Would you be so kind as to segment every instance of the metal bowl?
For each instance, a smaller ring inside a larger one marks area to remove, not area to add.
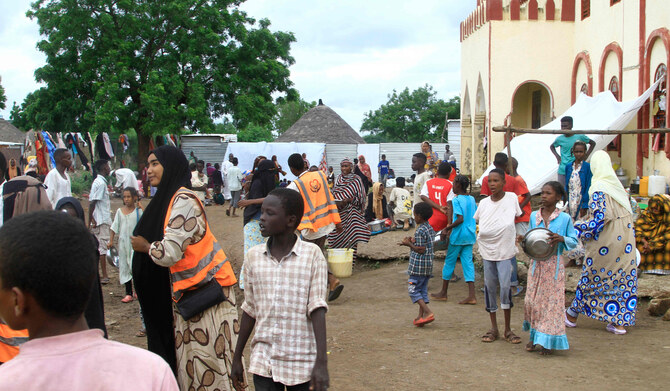
[[[112,247],[110,248],[109,248],[106,255],[107,261],[110,265],[116,268],[118,268],[119,262],[119,256],[118,251],[116,247]]]
[[[534,228],[526,233],[521,243],[521,245],[525,253],[531,258],[538,261],[543,261],[548,259],[555,255],[557,250],[557,244],[551,245],[549,243],[549,236],[552,232],[545,228]]]
[[[385,221],[383,220],[375,220],[369,223],[368,224],[369,228],[371,232],[378,232],[384,230],[385,226]]]

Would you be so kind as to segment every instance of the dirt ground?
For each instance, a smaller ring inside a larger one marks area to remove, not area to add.
[[[462,281],[450,284],[450,301],[430,303],[436,317],[436,322],[419,329],[411,325],[418,309],[409,301],[406,285],[407,249],[396,245],[408,233],[400,231],[375,235],[369,243],[359,246],[360,257],[371,258],[357,262],[353,276],[342,280],[345,287],[341,298],[330,304],[327,319],[331,390],[478,389],[550,389],[569,388],[577,390],[608,389],[663,389],[670,384],[670,323],[647,315],[648,301],[640,301],[636,326],[629,328],[626,336],[616,336],[605,331],[605,324],[581,317],[577,329],[567,329],[570,350],[545,357],[523,350],[529,335],[521,330],[523,318],[523,294],[515,298],[512,313],[512,328],[523,340],[523,344],[513,345],[501,340],[488,344],[480,342],[480,336],[489,329],[489,316],[485,311],[481,275],[477,275],[477,306],[464,306],[455,304],[467,295],[467,285]],[[124,294],[123,286],[119,285],[117,272],[110,269],[111,284],[103,286],[106,317],[110,339],[146,348],[146,339],[134,337],[140,326],[138,301],[127,304],[119,302]],[[238,273],[241,265],[243,244],[242,218],[227,217],[222,206],[211,206],[206,209],[211,227]],[[435,276],[429,286],[431,293],[439,289],[443,255],[437,254],[434,269]],[[112,204],[113,211],[122,204],[115,198]],[[238,290],[238,303],[242,303],[242,293]],[[578,269],[567,269],[576,274],[580,273]],[[462,276],[459,264],[456,272]],[[573,299],[569,293],[565,301]]]

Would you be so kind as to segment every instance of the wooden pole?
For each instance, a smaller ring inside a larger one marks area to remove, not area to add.
[[[621,130],[568,130],[570,131],[562,130],[551,130],[531,129],[508,127],[494,127],[493,132],[511,132],[521,134],[555,134],[559,135],[568,133],[573,134],[589,134],[610,135],[633,134],[659,134],[670,133],[670,128],[639,129]]]
[[[508,158],[508,163],[511,175],[516,177],[516,174],[513,165],[511,161],[512,156],[511,149],[511,130],[507,128],[506,135],[507,150]]]

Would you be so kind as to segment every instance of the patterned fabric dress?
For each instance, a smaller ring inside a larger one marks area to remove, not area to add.
[[[206,310],[187,321],[183,319],[173,302],[173,306],[177,363],[177,380],[181,390],[234,390],[230,376],[233,355],[239,332],[239,325],[234,290],[230,286],[222,288],[227,300]],[[192,193],[178,195],[175,199],[163,241],[153,243],[150,255],[154,262],[162,266],[171,266],[183,257],[182,243],[196,243],[203,238],[206,228],[206,219],[204,211]]]
[[[570,178],[568,178],[568,186],[569,190],[568,199],[568,206],[566,211],[575,222],[579,219],[580,205],[582,198],[582,184],[579,175],[580,171],[582,168],[582,162],[578,166],[575,161],[573,164],[573,169]],[[577,260],[577,264],[581,264],[581,258],[583,258],[585,254],[584,246],[579,241],[576,247],[570,251],[566,252],[564,256],[568,259],[573,259]]]
[[[355,257],[358,242],[368,242],[370,237],[370,230],[365,220],[364,215],[366,196],[363,184],[360,178],[353,173],[345,176],[341,174],[338,176],[332,191],[335,200],[340,201],[346,199],[352,200],[343,208],[338,208],[343,228],[341,234],[333,230],[328,236],[329,248],[353,248]]]
[[[576,162],[573,165],[573,169],[570,178],[568,178],[569,184],[568,204],[568,208],[567,212],[574,221],[579,218],[580,205],[582,198],[582,187],[581,180],[579,174],[582,166],[581,162],[577,167]]]
[[[586,249],[586,257],[581,277],[576,290],[576,296],[568,310],[569,315],[576,316],[580,313],[597,320],[613,323],[618,326],[631,326],[635,324],[635,316],[637,308],[637,272],[634,248],[635,240],[632,214],[619,203],[603,192],[597,191],[592,194],[589,204],[589,220],[575,225],[579,237],[584,242]]]
[[[666,275],[670,274],[670,197],[667,195],[655,195],[649,201],[648,207],[638,218],[635,225],[637,248],[641,255],[641,260],[639,268],[645,273],[654,274],[662,274]],[[643,239],[647,241],[650,251],[645,254]]]
[[[523,331],[530,331],[530,342],[534,345],[540,345],[546,349],[555,350],[567,350],[569,346],[565,329],[564,316],[565,294],[565,275],[563,262],[556,254],[546,261],[532,260],[528,276],[527,291],[524,302],[524,314]],[[549,230],[564,237],[564,242],[557,247],[557,255],[565,249],[571,249],[577,245],[577,237],[570,216],[557,209],[549,217]],[[530,219],[530,229],[546,226],[540,210],[532,213]]]

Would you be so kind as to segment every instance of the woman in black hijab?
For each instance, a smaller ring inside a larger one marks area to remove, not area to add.
[[[90,298],[84,313],[89,328],[97,328],[103,330],[105,338],[108,336],[105,324],[104,313],[104,305],[100,280],[99,275],[97,277],[92,288]],[[73,197],[64,197],[57,202],[56,209],[66,212],[72,216],[80,219],[85,225],[85,213],[79,201]],[[98,270],[98,265],[100,254],[97,255],[96,260],[95,270]]]
[[[148,349],[164,358],[175,374],[177,373],[175,343],[173,323],[173,314],[169,268],[157,265],[147,253],[135,251],[133,256],[132,267],[133,278],[146,326]],[[173,195],[182,187],[191,188],[191,173],[188,166],[188,162],[182,151],[172,146],[162,146],[150,152],[149,157],[154,156],[163,168],[163,172],[159,183],[151,185],[157,187],[157,192],[145,210],[134,231],[134,236],[142,236],[150,243],[162,240],[164,233],[164,221]],[[150,175],[149,180],[153,182]]]
[[[253,173],[253,177],[248,194],[246,199],[239,201],[238,206],[244,209],[244,219],[243,223],[244,239],[244,256],[246,256],[248,250],[256,245],[265,243],[266,239],[261,235],[259,222],[261,206],[265,197],[276,187],[275,178],[276,166],[274,162],[266,159],[260,161],[257,168]],[[244,289],[244,283],[241,270],[239,284],[240,289]]]

